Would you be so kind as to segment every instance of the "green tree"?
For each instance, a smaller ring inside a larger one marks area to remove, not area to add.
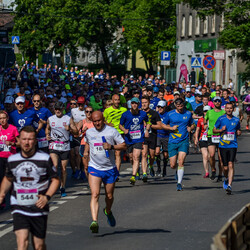
[[[247,71],[245,76],[250,76],[250,45],[249,47],[250,27],[249,15],[250,5],[250,1],[240,0],[227,0],[229,1],[221,0],[184,0],[183,2],[189,4],[193,8],[197,10],[199,15],[202,17],[215,14],[220,15],[224,15],[224,30],[220,33],[219,42],[221,44],[227,49],[238,49],[237,56],[243,60],[247,65]]]
[[[145,62],[148,71],[153,73],[153,65],[159,61],[160,51],[164,50],[168,50],[173,52],[171,57],[175,57],[175,53],[173,50],[173,46],[176,42],[176,9],[175,4],[173,0],[157,0],[153,1],[143,0],[132,0],[127,4],[122,6],[119,12],[124,17],[122,24],[126,30],[122,33],[126,39],[130,49],[134,51],[140,50]]]

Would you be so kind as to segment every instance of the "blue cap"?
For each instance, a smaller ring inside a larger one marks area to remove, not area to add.
[[[67,96],[72,97],[73,97],[72,93],[67,93]]]
[[[159,92],[159,88],[158,87],[154,87],[153,89],[153,93],[154,92],[158,93]]]
[[[140,101],[137,97],[133,97],[131,100],[131,104],[133,102],[140,103]]]

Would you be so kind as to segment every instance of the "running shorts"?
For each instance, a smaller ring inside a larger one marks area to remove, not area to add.
[[[186,138],[186,139],[178,143],[169,143],[168,146],[169,157],[171,157],[175,156],[180,152],[185,152],[187,155],[189,152],[189,138]]]
[[[119,172],[116,167],[110,170],[106,170],[102,171],[96,169],[90,166],[88,168],[88,173],[93,176],[95,176],[101,178],[104,184],[110,184],[115,183],[117,178],[118,178],[119,174]]]
[[[168,150],[168,143],[169,137],[164,137],[166,138],[162,137],[157,137],[157,142],[156,147],[161,147],[162,145],[162,148],[163,152],[167,152]]]
[[[73,137],[72,135],[72,140],[70,140],[70,147],[71,149],[74,148],[78,146],[80,146],[81,142],[81,139],[83,138],[79,137]]]
[[[144,143],[140,142],[138,143],[127,145],[127,149],[128,153],[133,153],[133,149],[138,149],[142,150],[142,144]]]
[[[199,147],[201,148],[205,148],[203,147],[207,148],[208,146],[208,141],[199,141]]]
[[[218,149],[219,143],[216,143],[212,142],[212,138],[210,137],[208,137],[208,141],[207,142],[208,146],[216,146]]]
[[[47,223],[48,216],[47,215],[41,216],[27,216],[22,214],[16,213],[14,213],[13,216],[13,231],[15,231],[23,229],[28,229],[34,236],[38,238],[45,239],[46,235]]]
[[[144,140],[144,145],[148,145],[148,148],[151,149],[155,150],[157,142],[157,135],[155,134],[150,133],[148,138],[145,137]]]
[[[70,151],[59,151],[51,149],[49,151],[50,154],[53,153],[57,155],[59,155],[57,156],[61,159],[59,160],[68,160],[70,155]]]
[[[223,166],[228,166],[229,161],[230,162],[234,162],[236,157],[237,149],[238,148],[219,148],[221,157],[222,158]]]

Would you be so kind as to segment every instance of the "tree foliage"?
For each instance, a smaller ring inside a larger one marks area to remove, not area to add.
[[[239,49],[237,55],[242,61],[246,63],[250,74],[250,45],[249,47],[250,27],[249,15],[250,5],[250,1],[242,0],[187,0],[182,1],[189,4],[193,8],[197,10],[199,15],[203,17],[207,15],[217,14],[218,15],[224,15],[224,29],[220,34],[219,41],[225,48],[230,49]]]
[[[176,38],[175,4],[173,0],[109,0],[15,0],[13,4],[16,6],[15,12],[15,23],[13,33],[21,37],[20,49],[31,58],[35,58],[37,53],[42,53],[48,49],[53,50],[57,53],[63,54],[66,48],[70,50],[72,55],[76,55],[78,45],[89,49],[93,47],[102,54],[106,67],[110,70],[110,53],[115,51],[119,60],[119,55],[128,57],[128,50],[136,51],[140,50],[146,62],[149,61],[148,69],[152,69],[153,63],[157,63],[160,50],[172,50]],[[125,32],[121,32],[123,25],[125,28]]]

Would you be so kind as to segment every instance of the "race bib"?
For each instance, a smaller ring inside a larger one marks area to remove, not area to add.
[[[38,196],[38,190],[36,189],[17,189],[16,196],[17,197],[17,201],[18,205],[24,206],[28,206],[35,205],[38,199],[37,194]]]
[[[4,143],[0,142],[0,152],[10,152],[11,150],[11,146],[8,146]]]
[[[45,137],[43,138],[38,138],[38,148],[41,148],[48,147],[48,142],[46,138]]]
[[[50,149],[61,151],[64,151],[65,149],[65,147],[64,142],[51,142],[49,146],[49,150]]]
[[[133,139],[140,139],[141,137],[141,131],[139,130],[135,131],[130,131],[130,138]]]
[[[220,136],[212,135],[212,143],[219,143],[220,141]]]
[[[207,133],[203,133],[203,135],[201,139],[203,141],[207,141],[208,140],[207,135]]]
[[[235,133],[233,132],[226,132],[223,136],[223,140],[230,141],[234,141],[235,137]]]
[[[94,143],[94,152],[95,156],[97,154],[104,154],[104,152],[103,143]]]

